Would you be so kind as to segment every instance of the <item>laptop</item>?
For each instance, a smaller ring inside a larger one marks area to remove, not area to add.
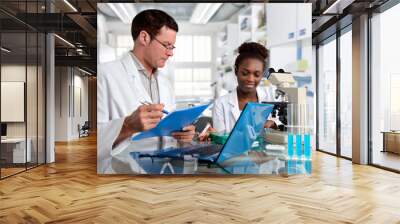
[[[1,123],[1,140],[6,140],[7,138],[7,124],[5,123]]]
[[[241,155],[250,149],[263,128],[265,123],[274,106],[270,104],[250,103],[252,102],[246,104],[240,116],[226,141],[224,145],[206,144],[199,144],[181,148],[168,148],[149,154],[148,153],[142,154],[138,157],[159,157],[182,158],[186,155],[190,155],[197,158],[200,161],[202,161],[219,164],[230,158]]]

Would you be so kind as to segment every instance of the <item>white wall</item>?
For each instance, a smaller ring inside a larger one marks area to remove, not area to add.
[[[70,84],[68,73],[68,67],[56,67],[55,70],[55,141],[68,141],[68,126],[67,122],[69,114],[68,107],[68,102],[69,98],[68,94],[69,82]]]
[[[297,55],[297,46],[298,48],[297,42],[292,42],[283,45],[275,46],[270,48],[270,67],[274,68],[276,71],[281,68],[286,71],[293,72],[298,72],[298,61],[296,57]],[[312,73],[312,46],[311,39],[301,40],[302,56],[302,60],[306,60],[308,64],[308,69],[304,72],[309,74]]]
[[[85,76],[79,70],[69,67],[56,67],[55,100],[55,120],[56,126],[55,141],[68,141],[79,138],[78,124],[83,125],[88,119],[88,78]],[[79,111],[79,105],[81,105],[82,112]]]
[[[1,81],[9,81],[14,82],[12,81],[24,82],[26,83],[25,77],[26,75],[26,71],[30,74],[36,74],[36,67],[30,66],[20,65],[14,64],[14,65],[11,64],[7,65],[1,65]],[[7,122],[7,137],[25,137],[25,130],[26,122]],[[32,102],[32,97],[36,98],[36,89],[35,88],[33,93],[28,92],[27,94],[28,98],[27,101]],[[27,113],[29,123],[30,122],[37,119],[36,114]],[[10,108],[1,108],[1,110],[6,110]],[[32,125],[29,125],[28,128],[32,128]],[[36,103],[35,105],[30,105],[35,107],[37,107]],[[34,84],[36,86],[36,80]],[[28,135],[30,132],[28,129]],[[34,117],[31,116],[34,115]]]
[[[98,28],[97,35],[97,50],[98,48],[97,61],[99,63],[104,63],[110,61],[115,60],[116,54],[115,50],[107,43],[107,35],[109,31],[108,25],[104,15],[98,12],[97,17],[97,30]],[[118,26],[116,27],[120,27],[122,26]]]
[[[74,78],[74,82],[75,90],[74,94],[75,94],[74,98],[75,104],[74,108],[75,112],[72,120],[72,135],[75,139],[79,134],[77,129],[78,123],[81,127],[83,125],[85,121],[88,121],[88,77],[86,76],[84,77],[80,75],[75,73]],[[78,98],[79,94],[76,90],[80,90],[80,99]],[[80,108],[81,112],[79,110]]]
[[[21,64],[3,64],[1,67],[1,78],[2,82],[24,82],[26,89],[26,98],[22,104],[23,104],[19,112],[26,115],[26,121],[24,117],[22,122],[6,122],[7,126],[7,137],[12,138],[25,138],[25,135],[29,139],[32,159],[32,161],[36,162],[36,158],[39,158],[39,163],[44,163],[44,152],[45,148],[44,136],[45,132],[44,130],[45,120],[43,109],[44,111],[44,75],[40,66],[36,66]],[[9,107],[2,107],[1,110],[8,113],[13,113],[13,108]],[[20,93],[24,94],[24,90]],[[7,96],[2,95],[2,98]],[[37,157],[37,153],[40,155]]]
[[[25,65],[19,65],[15,64],[17,65],[2,65],[1,68],[1,80],[4,81],[18,81],[25,82],[26,69]],[[11,123],[7,123],[7,137],[25,137],[25,122],[9,122]],[[1,110],[7,110],[7,108],[1,108]],[[30,68],[27,69],[30,70]]]

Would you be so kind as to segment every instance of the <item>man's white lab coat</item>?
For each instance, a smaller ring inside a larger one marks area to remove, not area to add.
[[[113,173],[116,171],[120,173],[140,172],[140,167],[133,163],[129,155],[129,151],[143,151],[156,149],[158,145],[158,138],[152,138],[131,142],[129,138],[125,140],[112,149],[113,143],[119,134],[125,118],[137,109],[141,105],[141,101],[153,102],[144,87],[140,78],[140,74],[129,52],[119,60],[99,65],[98,67],[97,86],[97,118],[98,125],[97,142],[98,154],[97,167],[98,173]],[[162,74],[158,74],[157,79],[159,88],[160,102],[165,105],[164,109],[172,112],[175,108],[175,99],[173,90],[171,84]],[[112,159],[113,155],[122,154],[118,160]]]

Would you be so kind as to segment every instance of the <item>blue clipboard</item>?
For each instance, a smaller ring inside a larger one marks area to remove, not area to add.
[[[170,136],[172,132],[181,131],[183,127],[184,127],[194,122],[197,117],[199,117],[204,110],[207,109],[210,104],[205,105],[197,106],[179,110],[174,111],[169,114],[158,123],[156,127],[140,133],[132,137],[131,140],[134,141],[146,138],[160,136]]]

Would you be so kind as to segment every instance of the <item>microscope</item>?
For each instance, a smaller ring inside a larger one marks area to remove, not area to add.
[[[275,102],[265,102],[263,103],[273,104],[274,106],[271,116],[274,118],[278,117],[282,124],[278,124],[278,129],[281,131],[287,131],[289,126],[292,127],[296,126],[297,127],[306,125],[306,118],[305,120],[306,112],[306,88],[302,87],[295,87],[296,82],[291,73],[284,72],[278,73],[275,72],[270,74],[268,80],[277,87],[275,94]]]

